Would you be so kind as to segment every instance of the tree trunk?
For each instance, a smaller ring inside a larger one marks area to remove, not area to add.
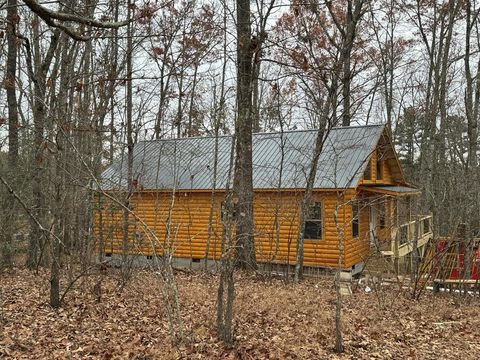
[[[479,177],[478,162],[478,122],[480,103],[480,60],[477,61],[476,72],[476,78],[474,83],[470,62],[470,51],[471,31],[476,25],[477,31],[476,35],[478,39],[478,13],[472,20],[472,12],[470,0],[466,5],[466,41],[464,62],[466,79],[465,102],[465,110],[467,121],[468,155],[465,173],[467,182],[466,187],[469,200],[464,213],[464,221],[467,225],[468,232],[465,241],[466,250],[470,247],[470,243],[468,239],[474,235],[470,232],[479,226],[480,222],[478,211],[478,205],[480,201],[480,196],[477,186]]]
[[[194,132],[193,129],[194,112],[195,94],[197,82],[198,68],[199,65],[197,60],[194,65],[194,74],[192,82],[192,87],[190,97],[190,102],[188,115],[188,119],[187,136],[190,137],[198,135],[197,130]]]
[[[131,206],[130,202],[133,191],[133,149],[134,145],[133,140],[133,127],[132,118],[133,104],[132,81],[132,60],[133,44],[132,23],[129,23],[127,29],[127,58],[126,62],[127,68],[126,99],[126,123],[127,157],[127,192],[124,203],[123,226],[122,253],[122,283],[125,284],[128,280],[130,276],[130,262],[128,261],[129,251],[130,226],[129,225],[130,219],[129,215]],[[129,0],[127,16],[130,20],[132,16],[132,10],[131,1]]]
[[[337,90],[335,86],[334,88],[329,89],[329,95],[326,101],[325,107],[321,110],[320,123],[318,128],[308,176],[305,187],[305,192],[302,200],[299,217],[299,223],[297,235],[296,256],[296,260],[294,278],[294,282],[299,282],[303,277],[304,242],[305,222],[308,217],[312,200],[312,192],[317,172],[319,158],[322,151],[325,140],[333,124],[328,122],[328,118],[334,96]]]
[[[8,139],[8,144],[9,148],[8,159],[10,169],[16,169],[18,160],[19,146],[18,130],[19,126],[18,115],[18,108],[16,92],[16,75],[17,53],[17,47],[16,42],[15,29],[19,19],[17,11],[17,0],[7,0],[7,29],[6,33],[7,39],[7,59],[5,79],[5,86],[7,95],[8,113],[8,122],[9,126]]]
[[[341,67],[342,77],[341,75],[343,102],[342,126],[350,126],[351,120],[351,82],[353,76],[351,66],[351,60],[352,52],[357,31],[357,26],[364,13],[364,8],[365,0],[348,0],[346,5],[345,14],[345,19],[340,20],[336,17],[338,16],[332,6],[332,1],[327,1],[326,5],[335,24],[341,36],[339,67]]]
[[[177,109],[177,113],[175,121],[176,133],[176,137],[179,138],[182,136],[183,113],[183,92],[184,70],[183,67],[180,73],[180,77],[178,87],[179,85]]]
[[[73,172],[71,164],[72,155],[69,150],[69,137],[71,133],[72,123],[72,115],[69,111],[69,92],[64,90],[59,91],[55,108],[55,116],[58,120],[57,125],[56,146],[58,150],[53,159],[56,163],[55,167],[51,166],[54,174],[51,179],[54,187],[54,202],[52,208],[53,225],[50,230],[47,240],[49,245],[51,254],[50,275],[50,304],[53,308],[57,308],[61,306],[60,287],[60,279],[62,247],[65,243],[69,245],[70,250],[73,250],[73,244],[69,244],[68,233],[69,224],[74,223],[75,220],[72,201],[66,200],[71,198],[76,190],[67,188],[67,175]],[[69,46],[68,38],[63,33],[58,46],[60,50],[61,57],[59,73],[59,89],[68,89],[73,77],[72,57],[75,50],[75,45]],[[58,235],[54,235],[57,228],[58,230]]]
[[[220,99],[218,107],[215,104],[214,128],[214,132],[215,138],[212,180],[212,191],[211,195],[210,206],[208,232],[205,251],[204,260],[205,261],[204,268],[206,272],[208,265],[208,261],[210,246],[213,230],[213,222],[214,210],[216,206],[216,193],[217,187],[218,165],[218,140],[220,125],[224,123],[225,118],[224,111],[225,104],[224,91],[226,68],[226,58],[225,56],[222,75],[220,95]]]
[[[8,117],[8,124],[9,128],[8,133],[8,174],[12,184],[16,184],[13,178],[18,169],[19,140],[18,133],[19,124],[18,117],[18,108],[16,90],[16,76],[17,50],[15,33],[15,29],[18,22],[17,4],[17,0],[7,0],[7,25],[6,29],[7,45],[7,55],[4,86],[5,86],[7,95]],[[3,241],[0,245],[0,265],[12,266],[13,262],[13,222],[16,217],[14,213],[14,203],[6,193],[4,200],[2,199],[3,204],[2,209],[4,214],[5,222],[3,229]]]
[[[302,201],[300,213],[299,226],[297,235],[296,258],[294,281],[299,282],[303,277],[304,244],[305,222],[309,215],[312,198],[312,192],[317,172],[318,162],[324,143],[328,131],[323,127],[321,125],[317,132],[317,134],[313,156],[305,189],[305,193]]]
[[[217,332],[218,338],[227,344],[233,344],[233,330],[232,326],[233,320],[233,305],[235,292],[234,273],[235,266],[234,261],[235,252],[233,228],[234,228],[233,219],[233,211],[232,192],[226,196],[224,203],[224,209],[223,232],[221,250],[220,280],[217,295],[217,319],[216,317]]]
[[[336,302],[335,319],[335,352],[340,353],[344,351],[343,339],[342,324],[342,311],[341,274],[343,266],[344,246],[343,244],[345,235],[344,224],[340,224],[338,217],[338,211],[341,201],[343,204],[343,195],[338,194],[337,198],[337,202],[335,206],[334,213],[333,215],[338,239],[338,248],[339,256],[337,269],[335,277]]]
[[[219,286],[217,292],[217,312],[216,316],[217,334],[218,338],[228,344],[233,343],[233,330],[232,326],[233,318],[233,306],[235,291],[234,275],[235,265],[236,249],[234,235],[234,204],[232,198],[234,194],[230,190],[230,181],[234,160],[234,154],[235,138],[232,139],[229,169],[225,189],[226,194],[223,203],[223,207],[224,211],[222,225],[223,231],[222,235],[221,250],[220,279]]]
[[[46,90],[47,74],[59,42],[60,30],[55,30],[51,37],[48,49],[42,61],[38,20],[33,29],[35,37],[34,42],[34,57],[32,62],[32,60],[29,46],[27,49],[27,63],[29,70],[30,79],[33,83],[34,87],[34,104],[32,109],[34,122],[34,166],[32,180],[33,208],[32,212],[40,224],[45,224],[45,198],[43,193],[44,179],[48,163],[45,149],[46,143],[44,136],[46,113]],[[27,261],[27,267],[32,268],[38,265],[45,243],[42,232],[36,223],[32,221]]]
[[[54,308],[60,308],[60,261],[61,249],[60,244],[57,238],[48,240],[51,244],[52,248],[51,275],[50,273],[50,305]]]
[[[118,57],[118,29],[114,27],[111,43],[111,47],[112,51],[111,56],[110,80],[110,97],[111,95],[110,105],[111,109],[110,110],[110,136],[109,159],[110,163],[114,162],[113,161],[114,155],[114,148],[115,126],[115,114],[114,110],[115,100],[114,96],[117,73]],[[117,0],[114,3],[114,10],[113,8],[114,16],[114,21],[117,22],[119,15],[119,1]]]
[[[253,123],[252,104],[252,70],[253,53],[251,47],[250,0],[237,0],[237,119],[235,129],[236,139],[236,157],[235,161],[233,190],[234,196],[236,223],[236,233],[237,265],[243,269],[257,269],[254,241],[253,198],[252,157],[252,127]]]

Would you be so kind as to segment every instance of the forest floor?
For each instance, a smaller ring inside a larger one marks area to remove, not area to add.
[[[344,297],[343,320],[343,333],[345,352],[339,356],[333,352],[335,329],[334,325],[335,297],[332,276],[310,279],[296,285],[277,279],[267,279],[258,275],[236,274],[235,327],[235,344],[229,348],[216,339],[215,322],[215,308],[218,277],[197,272],[178,273],[176,277],[180,296],[182,318],[190,338],[190,343],[176,345],[172,343],[158,276],[151,271],[135,270],[131,282],[121,291],[118,285],[118,270],[110,268],[102,274],[93,275],[70,291],[61,309],[55,310],[48,305],[49,279],[47,272],[34,273],[18,267],[0,275],[0,359],[41,359],[276,359],[478,359],[480,355],[480,299],[471,297],[461,298],[453,294],[436,294],[426,291],[418,301],[409,300],[407,291],[396,285],[387,286],[378,291],[365,292],[365,286],[356,287],[352,296]],[[93,285],[102,277],[102,296],[99,302],[93,291]]]

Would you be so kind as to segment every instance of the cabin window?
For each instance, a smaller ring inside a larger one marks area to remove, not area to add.
[[[315,202],[310,208],[306,218],[305,222],[304,239],[312,239],[316,240],[322,238],[322,207],[320,202]]]
[[[368,160],[366,168],[364,172],[364,180],[371,180],[371,162],[372,161]]]
[[[359,215],[360,211],[359,210],[359,205],[356,201],[352,203],[352,237],[354,238],[359,236]]]
[[[381,157],[382,156],[378,156],[377,158],[376,165],[376,179],[378,180],[382,180],[383,178],[383,161]]]

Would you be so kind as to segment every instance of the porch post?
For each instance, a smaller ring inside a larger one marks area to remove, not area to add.
[[[412,237],[410,224],[412,220],[412,204],[411,197],[407,196],[408,215],[408,219],[407,224],[408,222],[407,231],[407,245],[409,249],[413,249],[410,247],[413,245],[413,241]],[[404,269],[408,272],[406,273],[411,272],[414,265],[413,256],[412,252],[410,250],[410,254],[409,254],[407,259],[405,260],[408,260],[407,264],[403,264],[405,268],[408,263],[408,268]]]
[[[393,249],[392,250],[394,254],[394,269],[396,273],[397,277],[399,273],[399,232],[400,234],[399,227],[399,210],[398,197],[395,197],[395,201],[394,205],[396,210],[395,211],[395,217],[396,229],[394,238],[392,240]]]

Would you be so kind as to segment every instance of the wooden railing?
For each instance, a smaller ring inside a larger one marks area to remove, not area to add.
[[[417,235],[417,248],[421,248],[433,237],[432,228],[432,215],[422,215],[417,219],[401,225],[396,228],[392,233],[392,252],[398,257],[402,257],[410,253],[413,249],[413,241]],[[417,225],[418,220],[418,230],[416,229]]]

